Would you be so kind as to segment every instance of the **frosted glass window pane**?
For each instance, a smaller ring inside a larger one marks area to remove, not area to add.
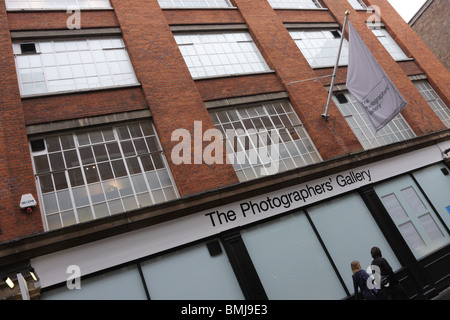
[[[388,52],[389,52],[393,59],[397,61],[402,60],[409,59],[406,55],[395,41],[390,35],[387,30],[383,29],[372,29],[372,32],[376,35],[378,39],[383,45]]]
[[[421,249],[426,246],[425,245],[424,241],[422,239],[414,226],[412,222],[408,222],[398,226],[398,227],[401,233],[410,247],[415,250],[417,250]]]
[[[346,294],[335,273],[312,228],[307,219],[305,214],[299,213],[278,219],[246,230],[242,232],[242,237],[269,299],[318,299],[323,300],[344,298]]]
[[[81,9],[100,8],[111,8],[110,0],[59,0],[55,1],[51,0],[33,0],[29,1],[23,0],[24,1],[10,0],[6,0],[6,5],[8,10],[25,9],[67,9],[71,7],[71,6],[75,6]]]
[[[299,9],[312,9],[321,8],[321,6],[317,0],[268,0],[268,1],[274,9],[275,8],[280,8]]]
[[[346,98],[347,102],[339,102],[336,95],[333,96],[333,100],[356,136],[365,149],[369,149],[384,145],[390,144],[395,142],[404,141],[415,137],[414,133],[402,115],[403,114],[398,114],[395,118],[379,131],[375,133],[373,126],[360,104],[356,100],[350,92],[341,93]]]
[[[136,266],[130,266],[89,278],[81,280],[81,290],[70,290],[65,286],[46,292],[42,293],[40,299],[43,300],[145,300],[146,296],[143,284]]]
[[[222,249],[222,254],[211,257],[205,243],[197,245],[146,261],[141,264],[142,270],[149,292],[151,299],[158,300],[211,300],[244,299],[243,295],[224,250]]]
[[[189,35],[175,35],[175,39],[179,46],[185,61],[193,77],[196,78],[203,76],[221,76],[231,74],[235,74],[236,66],[240,66],[243,71],[251,73],[256,72],[268,71],[269,69],[258,49],[247,32],[237,32],[215,33],[206,32]],[[229,55],[224,55],[224,45],[228,47],[227,51],[230,51]]]
[[[337,30],[308,31],[298,30],[288,31],[302,53],[313,68],[320,67],[333,67],[336,61],[338,54],[341,38],[334,35],[334,31],[339,34],[341,33]],[[339,65],[348,65],[348,41],[344,39],[340,56]]]
[[[405,198],[409,204],[411,208],[416,212],[414,213],[420,213],[427,209],[417,194],[413,187],[408,187],[408,188],[401,190],[402,193]]]
[[[386,196],[382,197],[383,202],[391,214],[394,219],[394,220],[399,221],[406,219],[408,216],[400,203],[394,193]]]
[[[420,219],[419,220],[432,241],[440,239],[444,237],[443,233],[441,231],[434,220],[429,213],[428,213],[418,218]]]
[[[66,216],[74,215],[77,222],[81,222],[138,208],[138,207],[166,201],[177,197],[176,193],[173,188],[173,181],[166,165],[159,142],[151,122],[139,122],[122,126],[98,129],[43,138],[47,147],[45,151],[33,152],[32,157],[35,172],[38,178],[39,190],[43,195],[45,213],[58,213],[67,212]],[[144,157],[150,163],[137,159],[133,145],[137,146],[138,152],[144,152]],[[56,217],[43,217],[48,220],[46,225],[50,226],[49,219],[53,219],[52,226],[56,226]],[[64,190],[58,194],[58,202],[54,193],[47,193],[55,190]],[[64,218],[63,223],[67,222],[73,225],[73,218]],[[124,146],[128,144],[132,148],[133,152],[128,153]],[[152,189],[153,198],[150,197],[148,186]],[[147,177],[143,174],[142,169],[146,169]]]
[[[425,79],[420,81],[415,81],[413,82],[416,87],[434,111],[446,126],[450,129],[450,110],[448,106],[444,102],[434,90],[429,83]]]
[[[288,101],[273,103],[266,103],[250,107],[241,107],[210,113],[217,129],[221,130],[228,143],[226,150],[229,158],[241,181],[251,180],[264,175],[268,175],[295,168],[294,167],[321,161],[320,157],[304,127]],[[299,159],[293,160],[300,155]],[[248,152],[243,153],[244,149]],[[240,175],[241,171],[245,174]],[[272,130],[276,128],[280,130]]]
[[[73,40],[36,42],[37,48],[41,43],[45,53],[22,56],[16,56],[16,63],[18,67],[18,76],[22,95],[52,92],[59,92],[78,89],[86,89],[100,87],[119,86],[138,82],[127,53],[123,46],[122,38],[117,37],[109,38],[90,38],[88,47],[86,40]],[[118,50],[103,50],[102,46],[104,46]],[[14,43],[12,48],[16,48],[21,43]],[[106,60],[105,55],[109,57],[109,66]],[[46,80],[48,86],[44,85]]]
[[[361,264],[362,268],[366,270],[371,263],[372,259],[370,255],[371,248],[376,245],[381,249],[383,257],[387,259],[394,271],[400,269],[401,265],[393,252],[384,236],[361,198],[356,194],[352,194],[312,207],[307,210],[313,222],[336,266],[350,293],[353,293],[353,285],[350,267],[350,262],[357,259]],[[365,227],[355,228],[356,225]]]

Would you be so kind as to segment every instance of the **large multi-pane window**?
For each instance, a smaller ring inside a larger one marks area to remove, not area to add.
[[[227,147],[228,159],[232,164],[241,182],[315,163],[320,162],[321,158],[298,117],[288,102],[283,100],[282,102],[266,103],[254,106],[229,108],[224,110],[211,112],[211,116],[216,128],[225,134]]]
[[[352,6],[353,8],[358,10],[359,9],[367,9],[367,7],[365,3],[361,0],[348,0],[348,1]]]
[[[41,199],[40,203],[47,229],[50,230],[139,208],[174,199],[177,195],[157,137],[151,121],[130,124],[50,136],[31,140],[31,149],[39,193]]]
[[[112,8],[109,0],[6,0],[6,6],[8,10],[23,9],[66,9],[72,7],[77,7],[83,9]]]
[[[408,58],[407,56],[387,31],[386,29],[371,28],[372,31],[388,52],[389,52],[393,59],[397,61],[409,59]]]
[[[268,0],[272,7],[275,8],[297,9],[310,9],[323,8],[317,0]]]
[[[31,42],[15,42],[13,45],[20,88],[22,96],[77,90],[83,90],[95,88],[136,84],[138,83],[128,55],[121,37],[109,37],[105,38],[96,38],[65,40],[42,40]]]
[[[364,149],[368,149],[396,142],[407,140],[415,137],[414,133],[401,114],[399,114],[383,128],[376,133],[374,128],[361,106],[351,94],[347,92],[343,93],[334,94],[333,99],[337,106],[358,139],[364,148]]]
[[[450,110],[443,101],[433,89],[426,79],[413,82],[416,87],[438,116],[447,127],[450,128]]]
[[[341,37],[340,31],[336,30],[319,30],[315,31],[303,30],[291,30],[290,34],[306,59],[308,61],[312,68],[325,67],[332,67],[335,65],[338,54]],[[340,58],[339,65],[348,65],[348,56],[349,52],[348,47],[348,41],[344,39]]]
[[[233,7],[229,0],[157,0],[162,8],[220,8]]]
[[[228,32],[216,33],[208,32],[192,34],[175,34],[175,39],[193,78],[208,77],[261,72],[270,70],[248,32],[240,31],[235,32]]]

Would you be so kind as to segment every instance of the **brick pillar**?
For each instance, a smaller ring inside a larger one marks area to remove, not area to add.
[[[32,193],[37,201],[36,186],[32,166],[19,90],[11,39],[5,6],[5,2],[1,0],[0,5],[0,47],[0,171],[0,242],[34,234],[43,231],[42,218],[38,207],[30,214],[20,209],[19,205],[22,194]]]
[[[254,40],[270,67],[274,69],[279,79],[289,94],[290,101],[312,139],[322,157],[327,159],[348,153],[362,150],[362,147],[333,102],[330,107],[330,118],[327,122],[321,116],[325,109],[328,93],[320,82],[309,81],[288,85],[291,82],[318,77],[299,49],[283,24],[281,19],[267,1],[253,0],[234,0],[235,4],[239,9],[247,24]]]
[[[408,52],[415,60],[415,61],[425,73],[429,79],[428,80],[434,89],[448,106],[450,105],[450,74],[430,49],[408,24],[401,17],[393,7],[389,3],[387,0],[368,0],[368,4],[375,5],[380,7],[382,21],[386,24],[386,29],[391,30],[391,34],[395,34],[395,41]],[[438,26],[439,28],[448,29],[448,24]]]
[[[348,9],[351,13],[349,19],[354,27],[373,54],[381,66],[407,101],[408,105],[403,109],[402,114],[417,136],[445,129],[444,125],[398,64],[390,55],[370,29],[366,26],[366,21],[369,16],[362,14],[358,14],[346,0],[323,0],[336,20],[342,25],[345,17],[344,13]],[[385,1],[371,1],[372,5],[381,2],[386,2],[381,9],[381,20],[384,22],[385,13],[395,10]],[[393,18],[391,13],[390,24],[395,25],[400,24],[404,21],[398,14]],[[440,70],[437,66],[435,71],[439,74]],[[389,33],[398,41],[393,35],[395,34]],[[389,5],[390,10],[386,9]],[[348,38],[348,31],[346,35]],[[417,35],[414,36],[419,39]],[[442,65],[441,68],[445,70]]]
[[[131,0],[112,0],[111,2],[115,10],[131,60],[151,111],[156,128],[181,196],[189,195],[226,186],[239,182],[232,166],[228,164],[194,164],[194,158],[190,164],[174,164],[171,159],[171,154],[173,147],[180,143],[171,141],[172,132],[177,129],[186,129],[194,139],[194,121],[201,121],[203,132],[214,127],[206,107],[186,65],[163,13],[156,0],[137,1]],[[210,143],[203,143],[203,148]]]

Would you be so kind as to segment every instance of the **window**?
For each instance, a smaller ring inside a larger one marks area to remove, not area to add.
[[[188,34],[176,34],[175,38],[181,52],[193,78],[208,77],[261,72],[270,70],[257,48],[248,32],[230,32],[218,33],[204,32],[206,33]]]
[[[419,259],[432,252],[450,243],[450,237],[433,209],[414,181],[410,176],[403,176],[394,180],[383,183],[375,187],[376,192],[382,201],[387,211],[413,253],[417,259]]]
[[[312,9],[323,8],[317,0],[268,0],[272,7],[275,8],[280,8],[299,9]]]
[[[363,9],[363,10],[367,9],[367,7],[363,1],[361,0],[348,0],[348,1],[352,6],[353,8],[358,10],[359,9]]]
[[[161,8],[221,8],[232,7],[231,3],[227,0],[158,0],[159,4],[160,4]]]
[[[305,214],[300,212],[246,229],[242,233],[243,240],[267,295],[270,300],[287,299],[301,300],[306,299],[334,300],[345,298],[346,293],[337,276],[322,246]]]
[[[6,6],[8,10],[23,9],[66,9],[72,6],[77,7],[81,9],[112,8],[109,0],[6,0]]]
[[[399,114],[389,123],[382,129],[375,134],[375,131],[371,123],[360,105],[349,92],[334,94],[333,100],[362,145],[365,149],[369,149],[388,144],[413,138],[416,136],[401,114]]]
[[[143,122],[113,127],[44,137],[45,150],[33,149],[37,144],[31,141],[34,170],[36,175],[41,207],[47,229],[50,230],[147,206],[176,198],[177,195],[160,146],[151,122]]]
[[[304,56],[310,64],[312,68],[325,67],[332,67],[335,65],[338,54],[341,37],[340,31],[336,30],[302,31],[304,30],[293,30],[289,32],[292,37]],[[344,39],[340,58],[339,65],[348,65],[348,41]]]
[[[13,43],[13,47],[15,56],[20,88],[22,96],[76,90],[83,90],[95,88],[137,84],[137,80],[122,39],[118,37],[110,38],[97,38],[70,40],[41,40],[33,43],[27,42]]]
[[[394,40],[385,29],[371,29],[374,34],[379,40],[390,54],[394,60],[399,61],[409,59],[406,55]]]
[[[224,249],[218,241],[217,243],[220,247],[219,252],[214,255],[211,254],[204,243],[197,244],[159,257],[142,262],[142,269],[143,277],[147,285],[150,297],[154,300],[208,300],[212,299],[221,300],[226,300],[230,299],[243,300],[244,297]]]
[[[307,133],[291,105],[287,102],[265,103],[257,106],[232,108],[227,110],[210,112],[216,128],[225,133],[228,156],[241,182],[251,180],[262,176],[280,172],[315,163],[320,162],[321,158]]]
[[[413,83],[431,107],[446,126],[450,129],[450,110],[443,101],[437,94],[426,80],[413,81]]]

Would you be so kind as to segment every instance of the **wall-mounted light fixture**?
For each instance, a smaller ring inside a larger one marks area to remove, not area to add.
[[[10,289],[14,289],[15,285],[15,284],[11,277],[9,276],[3,276],[2,279],[8,286]]]

